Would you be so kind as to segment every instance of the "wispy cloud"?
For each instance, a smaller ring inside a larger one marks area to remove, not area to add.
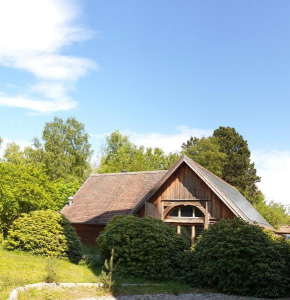
[[[11,0],[0,2],[0,65],[11,68],[24,70],[34,75],[38,79],[37,89],[27,89],[23,95],[2,95],[0,99],[0,105],[2,105],[25,108],[43,113],[56,111],[70,109],[76,106],[78,103],[68,96],[68,86],[87,74],[90,69],[96,69],[97,65],[91,60],[86,58],[64,55],[60,52],[64,47],[76,42],[80,42],[93,37],[94,33],[93,31],[82,26],[78,22],[81,10],[76,1],[60,0]],[[55,88],[61,89],[62,93],[55,97],[54,92],[48,93],[48,86]],[[41,93],[41,97],[36,98],[33,92]]]
[[[176,129],[174,133],[170,134],[163,134],[155,132],[144,134],[139,134],[135,132],[128,132],[133,142],[139,146],[144,145],[142,146],[149,147],[158,147],[162,149],[167,153],[172,152],[181,151],[181,145],[188,140],[191,136],[196,137],[208,136],[212,134],[213,130],[209,129],[204,129],[190,128],[184,125],[179,125]]]
[[[203,137],[203,136],[207,137],[213,133],[213,129],[204,129],[190,128],[184,125],[178,125],[172,134],[164,134],[156,132],[143,133],[143,134],[134,131],[128,130],[122,130],[121,132],[129,136],[132,142],[139,146],[152,147],[157,147],[163,149],[167,153],[172,152],[181,151],[181,145],[188,140],[191,136],[196,137]],[[111,133],[104,133],[100,134],[89,134],[93,138],[103,139]]]

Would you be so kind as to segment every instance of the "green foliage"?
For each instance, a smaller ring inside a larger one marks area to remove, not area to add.
[[[185,154],[204,167],[210,171],[218,176],[222,176],[223,168],[224,163],[226,159],[226,154],[220,151],[220,147],[217,138],[213,137],[205,138],[204,137],[200,139],[191,137],[187,143],[182,145]]]
[[[264,201],[260,201],[255,204],[254,206],[268,222],[274,227],[278,229],[281,225],[290,225],[290,216],[287,212],[286,208],[281,204],[273,201],[270,202],[268,206],[265,201],[264,199]]]
[[[114,263],[114,247],[111,252],[111,255],[109,263],[107,259],[106,259],[104,263],[104,267],[105,271],[103,269],[100,276],[101,281],[103,284],[105,289],[108,289],[110,292],[112,289],[112,287],[114,283],[113,279]]]
[[[24,214],[14,221],[8,233],[5,246],[9,250],[16,250],[27,251],[38,255],[68,258],[73,262],[77,263],[82,258],[81,243],[74,229],[70,224],[68,220],[63,217],[60,213],[48,210],[46,211],[35,211],[28,214]]]
[[[220,147],[220,151],[226,155],[226,159],[223,165],[222,178],[227,182],[234,186],[242,193],[246,193],[250,196],[254,195],[257,191],[256,183],[260,181],[260,177],[256,175],[256,170],[254,164],[250,160],[250,156],[251,154],[247,142],[234,128],[230,127],[224,127],[222,126],[214,131],[213,136],[217,138]]]
[[[256,173],[255,165],[250,160],[250,151],[247,142],[234,128],[221,126],[213,132],[213,136],[199,139],[192,137],[185,143],[182,144],[183,152],[185,153],[191,158],[230,184],[234,186],[251,201],[255,198],[258,191],[256,183],[260,181],[260,177]]]
[[[273,238],[272,234],[268,234],[260,227],[256,225],[251,225],[237,218],[232,220],[222,220],[210,226],[208,230],[204,232],[197,242],[195,249],[195,258],[198,263],[198,270],[197,277],[202,285],[207,286],[216,286],[221,291],[226,293],[259,297],[281,297],[289,294],[290,262],[290,254],[289,245],[281,238]]]
[[[85,130],[84,125],[72,117],[64,121],[60,118],[55,117],[53,122],[46,123],[43,132],[43,136],[45,153],[44,160],[48,174],[52,180],[55,180],[61,178],[67,181],[77,180],[81,183],[86,179],[90,171],[88,160],[92,156],[91,146],[88,141],[89,137]]]
[[[198,285],[199,281],[198,275],[198,263],[196,257],[195,251],[191,250],[184,250],[186,251],[179,252],[173,259],[175,260],[175,264],[177,267],[175,271],[175,277],[179,282],[186,283],[191,284],[189,285],[194,286]]]
[[[53,183],[50,182],[48,177],[45,173],[43,169],[33,165],[19,165],[11,163],[3,162],[0,165],[0,216],[2,229],[5,235],[9,227],[13,221],[15,219],[22,213],[26,213],[34,210],[45,209],[57,209],[58,207],[55,202],[57,200],[53,198],[52,194],[55,190]]]
[[[104,148],[104,153],[101,159],[101,164],[98,170],[99,173],[111,173],[120,172],[124,169],[129,172],[136,171],[148,171],[153,170],[168,169],[175,163],[178,158],[178,154],[174,153],[167,155],[159,148],[149,148],[145,149],[143,146],[139,147],[130,142],[129,137],[126,135],[122,134],[117,130],[106,138],[106,144]]]
[[[25,160],[24,154],[19,145],[18,145],[14,142],[7,144],[6,148],[5,149],[3,157],[6,162],[10,162],[16,164],[24,164]]]
[[[61,179],[59,179],[53,182],[54,188],[54,190],[51,190],[52,196],[54,200],[56,206],[56,210],[60,210],[64,207],[67,202],[69,197],[74,195],[80,187],[79,181],[75,180],[70,182],[66,182]]]
[[[108,258],[113,247],[115,251],[115,260],[119,263],[118,270],[121,274],[131,276],[147,279],[159,279],[164,280],[173,277],[176,266],[173,259],[178,253],[188,248],[187,241],[182,237],[176,233],[176,227],[165,224],[160,220],[151,217],[139,218],[132,216],[116,216],[108,223],[105,229],[100,235],[96,242],[104,253]]]
[[[48,258],[45,268],[46,272],[44,279],[44,281],[48,283],[52,283],[57,281],[56,264],[56,260],[52,258]]]

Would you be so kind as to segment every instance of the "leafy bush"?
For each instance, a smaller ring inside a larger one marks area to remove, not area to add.
[[[28,214],[24,214],[13,222],[8,234],[5,246],[9,250],[18,250],[27,251],[39,255],[57,257],[67,257],[73,262],[77,263],[82,258],[81,243],[74,229],[67,220],[60,213],[48,210],[46,211],[35,211]]]
[[[260,297],[280,297],[285,296],[289,292],[290,274],[290,256],[289,245],[281,238],[276,237],[271,233],[267,233],[260,227],[256,225],[251,225],[237,218],[230,220],[222,220],[210,226],[208,230],[204,232],[195,247],[195,252],[199,270],[197,275],[200,280],[200,283],[206,286],[215,286],[223,292],[227,293]]]
[[[176,227],[165,224],[160,220],[151,217],[139,218],[132,216],[116,216],[109,222],[104,230],[97,239],[97,243],[107,258],[110,258],[110,251],[114,248],[115,252],[114,256],[116,261],[119,262],[118,270],[121,274],[129,276],[134,276],[147,279],[164,279],[173,278],[176,266],[176,260],[174,258],[182,251],[188,248],[186,240],[176,233]]]
[[[196,257],[195,251],[191,250],[187,250],[179,253],[177,255],[174,259],[175,260],[175,264],[177,267],[175,271],[175,278],[179,281],[183,283],[187,283],[193,286],[194,286],[198,285],[199,281],[198,274],[198,263]]]
[[[104,264],[105,259],[103,255],[101,254],[86,254],[82,256],[82,259],[87,266],[91,268],[98,267],[102,267]]]

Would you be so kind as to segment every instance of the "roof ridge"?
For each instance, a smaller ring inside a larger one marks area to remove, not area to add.
[[[189,159],[190,159],[190,160],[203,170],[209,173],[215,177],[215,178],[231,187],[238,191],[238,189],[234,186],[230,184],[218,176],[207,169],[192,159],[187,156],[185,157]]]
[[[161,173],[169,171],[167,170],[154,170],[150,171],[142,171],[126,172],[128,171],[124,172],[108,173],[94,173],[89,176],[92,176],[94,177],[99,176],[112,176],[117,175],[115,176],[126,175],[142,174],[151,173]]]

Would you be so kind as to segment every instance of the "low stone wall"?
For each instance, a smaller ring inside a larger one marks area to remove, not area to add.
[[[31,284],[16,288],[10,294],[8,299],[6,300],[17,300],[19,295],[19,293],[27,291],[31,289],[41,289],[48,288],[65,287],[69,288],[86,287],[90,288],[93,287],[98,288],[103,286],[103,284],[101,283],[38,283],[34,284]]]

